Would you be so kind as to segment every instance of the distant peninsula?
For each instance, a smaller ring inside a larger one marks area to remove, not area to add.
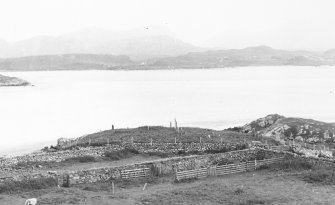
[[[170,56],[152,57],[147,59],[137,60],[126,55],[94,54],[76,53],[70,54],[48,55],[42,55],[8,58],[0,58],[0,70],[15,71],[30,71],[69,70],[153,70],[176,69],[195,69],[236,67],[255,66],[335,66],[335,49],[321,53],[305,51],[298,51],[280,50],[265,46],[259,46],[240,49],[214,50],[209,51],[191,52]]]
[[[0,75],[0,87],[3,86],[25,86],[30,85],[30,83],[24,80],[20,79],[16,77],[10,77],[2,75]]]

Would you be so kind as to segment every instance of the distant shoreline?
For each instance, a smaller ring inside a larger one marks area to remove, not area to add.
[[[298,67],[302,68],[307,67],[320,68],[335,67],[335,65],[250,65],[246,66],[236,66],[214,67],[196,67],[198,66],[190,67],[179,67],[175,68],[161,67],[151,67],[149,66],[144,68],[139,67],[135,68],[129,68],[107,69],[52,69],[48,70],[44,69],[24,70],[0,70],[0,72],[12,73],[21,72],[46,72],[53,71],[51,72],[58,71],[79,71],[77,72],[86,71],[166,71],[187,70],[216,70],[223,69],[254,68],[260,68],[269,67],[276,68],[283,67],[287,68],[288,67]]]

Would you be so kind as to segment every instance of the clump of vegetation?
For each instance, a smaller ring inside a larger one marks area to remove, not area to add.
[[[294,159],[286,159],[281,162],[276,163],[268,165],[267,166],[268,168],[272,170],[292,171],[296,171],[309,170],[313,168],[313,164],[305,160],[297,158],[292,158]]]
[[[240,195],[244,193],[244,190],[241,188],[237,188],[234,192],[235,195]]]
[[[80,156],[68,158],[63,161],[68,162],[78,162],[82,163],[95,162],[97,161],[95,157],[87,155],[83,156]]]
[[[109,181],[105,182],[98,182],[87,184],[77,185],[77,187],[79,187],[84,190],[88,191],[97,192],[105,191],[110,192],[112,191],[112,181],[114,184],[115,190],[117,190],[121,188],[124,189],[128,189],[134,187],[143,187],[146,182],[149,185],[157,184],[162,182],[164,179],[156,177],[146,177],[144,178],[122,179],[110,179]]]
[[[14,193],[24,191],[38,190],[48,188],[50,187],[54,187],[58,185],[58,183],[57,179],[53,178],[49,177],[51,178],[43,178],[31,179],[27,179],[20,181],[6,181],[0,184],[0,193]]]
[[[54,167],[57,163],[54,161],[22,161],[20,162],[19,162],[12,166],[15,169],[19,169],[36,168],[46,167],[50,168]]]
[[[104,153],[104,157],[105,157],[110,160],[119,160],[131,157],[134,155],[138,154],[140,153],[136,150],[131,148],[125,148],[125,149],[117,151],[107,151]]]
[[[152,156],[157,156],[162,158],[166,158],[170,156],[169,155],[168,153],[160,152],[147,152],[143,155]]]
[[[304,174],[303,178],[304,180],[305,181],[309,183],[314,183],[326,185],[334,185],[335,183],[335,173],[333,169],[327,168],[321,168],[319,169],[309,173]]]
[[[228,128],[225,130],[229,131],[238,132],[242,132],[243,131],[243,127],[231,127],[233,128]]]
[[[216,150],[213,149],[205,150],[205,153],[212,154],[220,153],[224,153],[228,151],[230,151],[225,147],[220,148],[222,149],[214,149]]]
[[[192,177],[183,179],[177,180],[176,178],[174,182],[177,183],[191,183],[199,179],[196,177]]]

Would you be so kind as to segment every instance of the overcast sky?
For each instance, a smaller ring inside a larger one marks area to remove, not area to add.
[[[278,48],[320,50],[335,48],[335,0],[329,0],[117,0],[0,0],[0,38],[10,41],[16,41],[38,35],[58,35],[87,27],[94,27],[117,30],[124,30],[141,27],[164,26],[181,39],[196,45],[232,48],[236,48],[263,44]]]

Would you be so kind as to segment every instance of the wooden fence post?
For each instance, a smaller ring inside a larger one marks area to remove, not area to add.
[[[151,137],[151,143],[150,141],[151,147],[153,145],[153,141]]]
[[[114,182],[112,182],[112,193],[114,196],[115,191]]]
[[[255,157],[255,171],[257,168],[257,161]]]
[[[145,183],[143,188],[142,191],[144,191],[147,185],[147,183]]]

